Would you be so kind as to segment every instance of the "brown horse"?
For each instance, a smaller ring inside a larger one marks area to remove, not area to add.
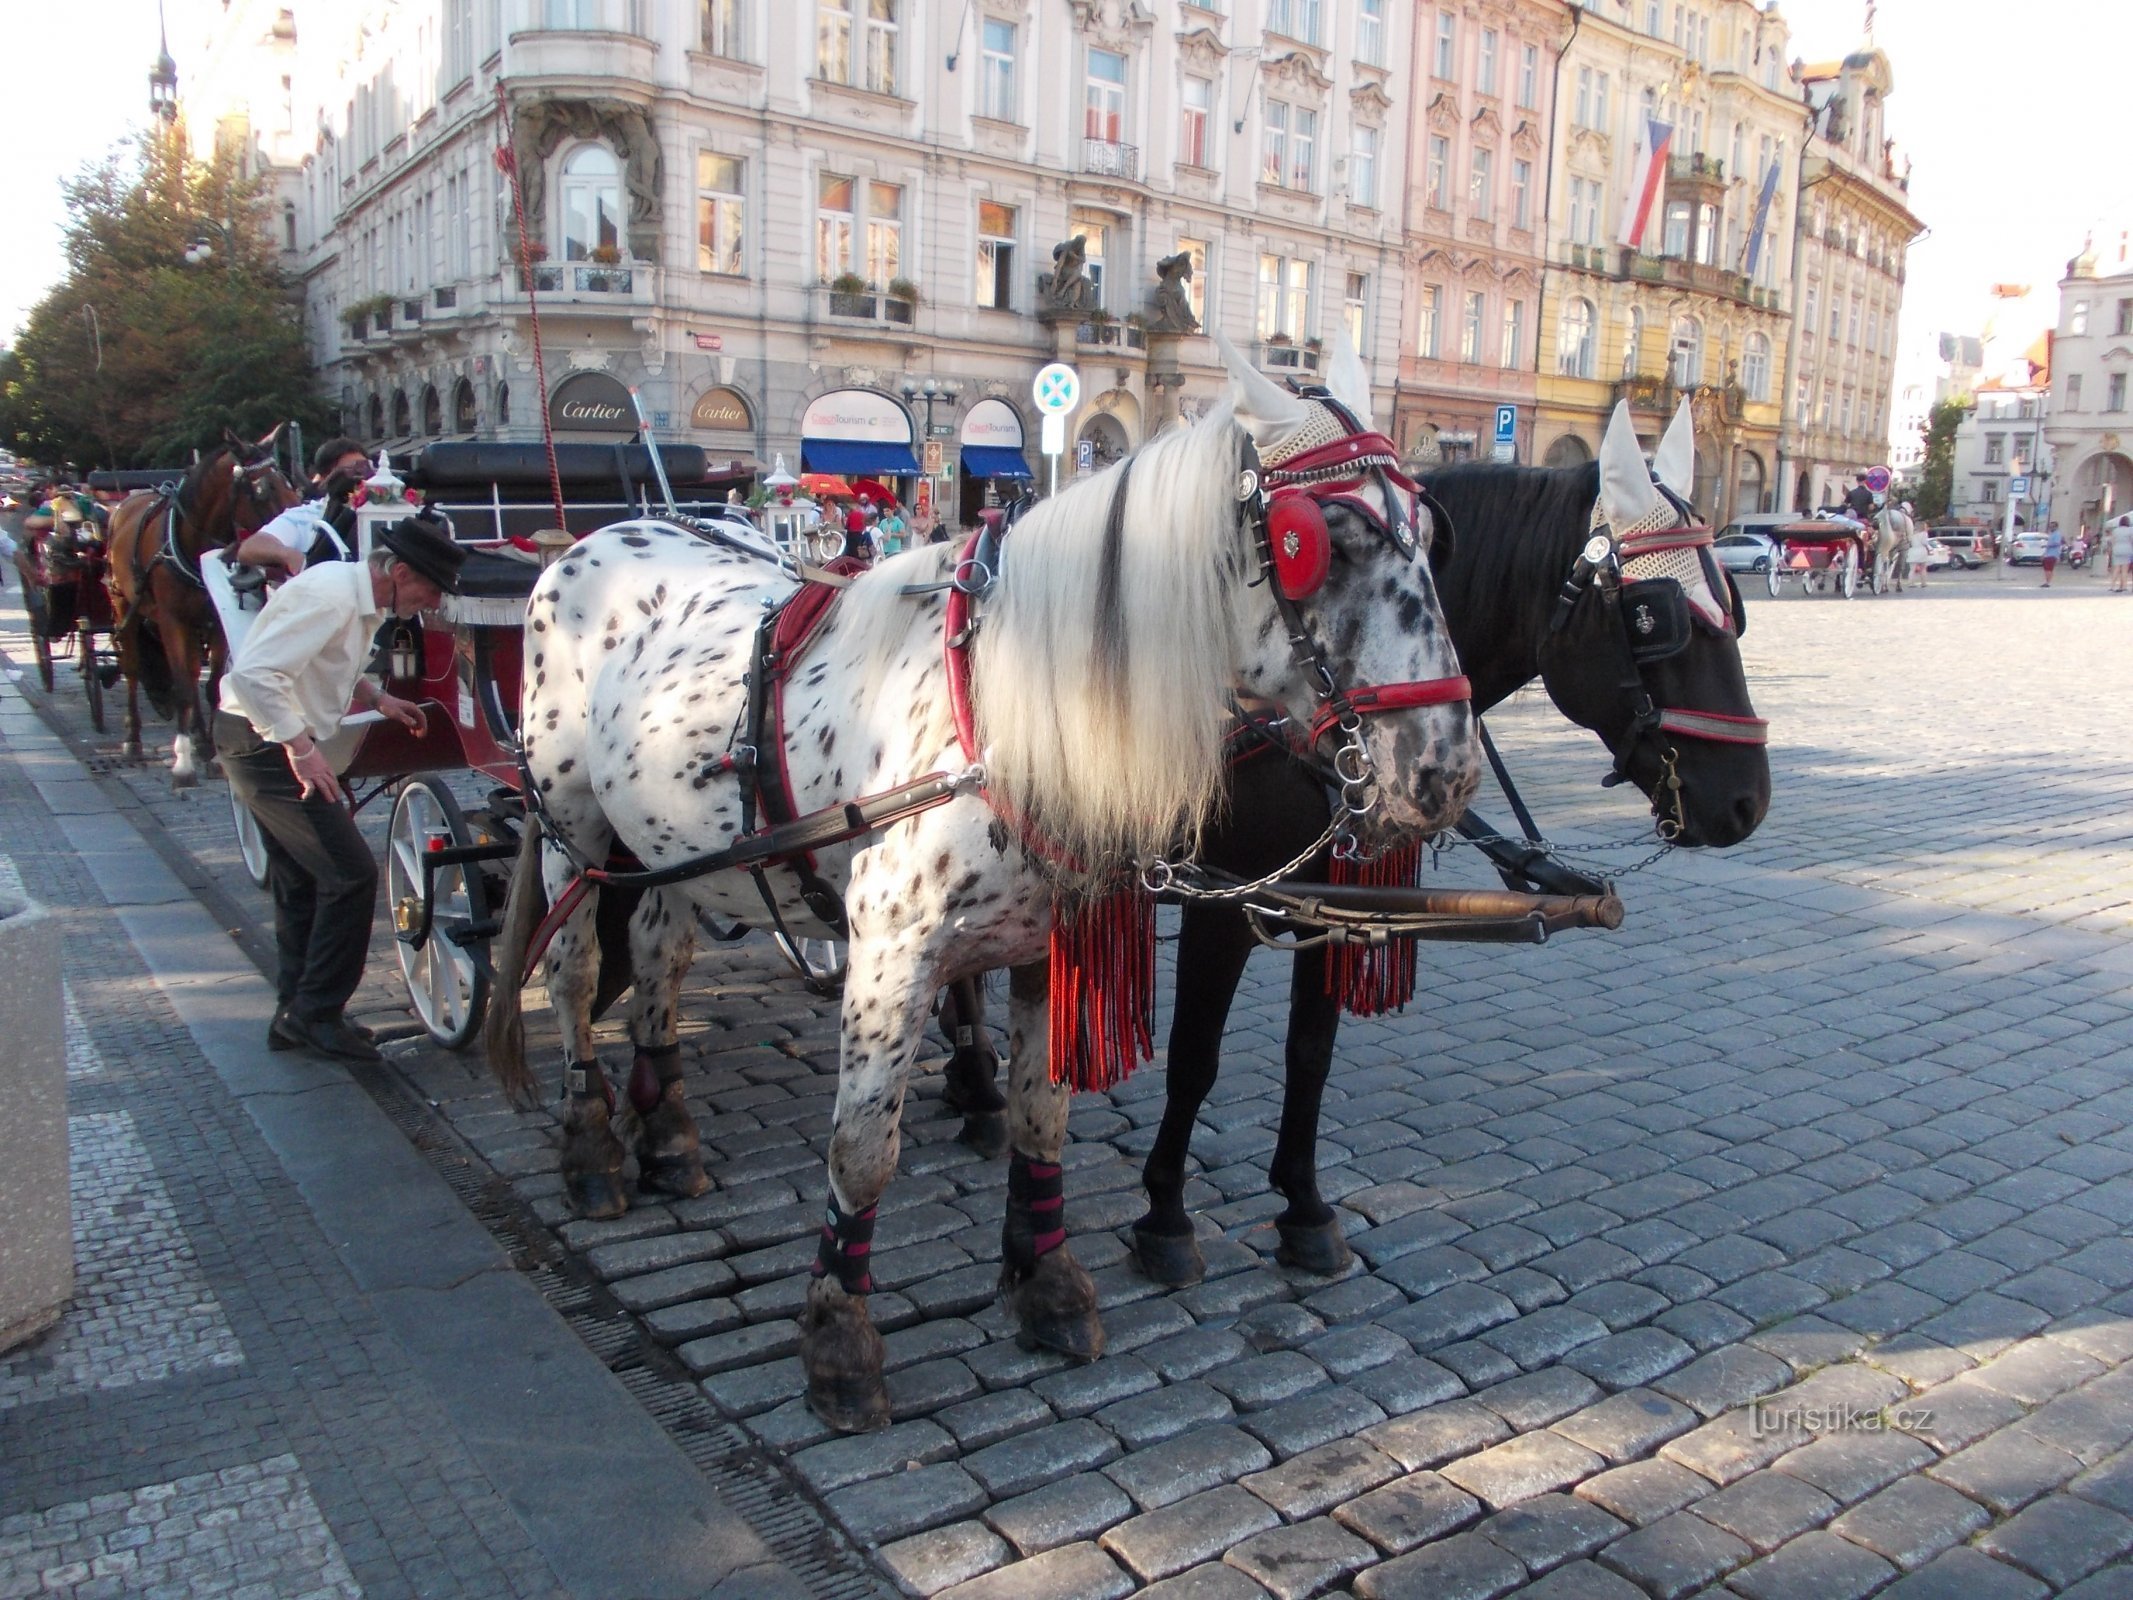
[[[113,636],[128,689],[124,755],[137,759],[142,754],[138,697],[145,684],[152,703],[176,722],[171,783],[176,789],[197,785],[196,736],[212,759],[211,710],[226,662],[226,644],[199,571],[203,555],[248,536],[298,500],[295,492],[276,467],[272,447],[280,428],[253,444],[225,429],[225,443],[200,459],[174,491],[138,491],[113,512],[110,523],[107,578],[117,618]],[[203,655],[209,669],[204,703],[199,686]]]

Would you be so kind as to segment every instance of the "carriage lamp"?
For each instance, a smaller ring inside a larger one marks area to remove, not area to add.
[[[575,544],[574,536],[563,528],[541,528],[530,535],[543,570],[560,559]]]
[[[402,682],[412,682],[420,676],[421,658],[413,628],[396,623],[392,628],[387,647],[387,658],[390,677]]]
[[[365,481],[366,498],[369,503],[386,503],[399,502],[405,500],[405,483],[392,471],[388,452],[380,450],[376,468],[372,476]]]

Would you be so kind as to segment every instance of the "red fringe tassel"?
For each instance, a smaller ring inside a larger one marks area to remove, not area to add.
[[[1153,899],[1136,887],[1117,891],[1055,920],[1049,946],[1049,1068],[1052,1081],[1076,1091],[1107,1090],[1126,1079],[1139,1063],[1152,1057],[1155,984],[1155,916]]]
[[[1325,992],[1336,997],[1344,1010],[1353,1016],[1368,1017],[1402,1009],[1415,994],[1417,978],[1417,940],[1399,937],[1376,945],[1338,944],[1329,951]],[[1413,888],[1419,884],[1423,851],[1419,842],[1390,850],[1367,862],[1336,858],[1332,864],[1331,877],[1333,884]]]

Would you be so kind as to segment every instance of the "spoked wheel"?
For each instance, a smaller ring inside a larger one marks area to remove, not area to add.
[[[1766,583],[1769,595],[1774,599],[1780,596],[1785,570],[1780,560],[1773,559],[1767,567],[1765,573]]]
[[[106,732],[104,683],[102,673],[103,664],[99,659],[92,625],[85,622],[80,625],[78,636],[79,648],[78,657],[93,727],[100,734]]]
[[[1848,549],[1843,556],[1840,572],[1837,576],[1837,587],[1843,598],[1848,600],[1855,597],[1858,585],[1859,565],[1856,549]]]
[[[1871,582],[1871,590],[1876,596],[1888,594],[1890,587],[1890,567],[1892,563],[1877,556],[1872,569]]]
[[[256,818],[243,803],[233,786],[229,792],[235,834],[243,866],[256,887],[267,887],[269,860],[263,833]]]
[[[804,985],[812,992],[829,997],[840,996],[845,979],[849,953],[847,945],[840,941],[790,937],[782,933],[772,936],[780,949],[796,968]]]
[[[485,967],[466,942],[472,929],[488,921],[487,895],[478,872],[459,865],[437,868],[425,879],[421,861],[428,852],[476,843],[461,809],[442,783],[429,777],[406,780],[394,804],[387,840],[387,885],[400,965],[412,1005],[431,1038],[448,1049],[462,1049],[477,1033],[485,1011],[489,982]]]

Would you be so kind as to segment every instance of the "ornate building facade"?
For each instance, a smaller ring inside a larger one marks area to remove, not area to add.
[[[2091,240],[2071,262],[2059,288],[2059,317],[2050,348],[2050,397],[2043,439],[2063,468],[2051,481],[2051,514],[2070,532],[2078,528],[2093,534],[2109,518],[2133,509],[2133,409],[2129,409],[2129,391],[2133,391],[2133,256],[2123,232],[2101,252]]]

